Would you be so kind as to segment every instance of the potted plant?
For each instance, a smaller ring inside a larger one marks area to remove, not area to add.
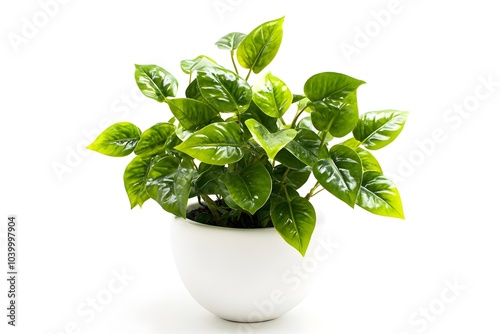
[[[127,122],[117,123],[104,130],[88,148],[113,157],[136,155],[127,166],[123,177],[126,190],[132,209],[152,198],[166,211],[174,215],[172,242],[179,271],[188,290],[205,308],[226,319],[240,321],[258,321],[272,319],[289,310],[303,298],[307,290],[300,284],[293,289],[283,287],[287,268],[300,261],[307,251],[316,223],[316,213],[310,199],[324,189],[351,207],[358,206],[372,213],[390,217],[405,218],[397,188],[384,174],[372,151],[380,149],[392,142],[403,129],[408,113],[394,110],[373,111],[358,115],[357,88],[366,82],[340,73],[326,72],[313,75],[305,81],[303,91],[293,94],[283,80],[270,73],[262,73],[278,52],[282,40],[284,17],[260,25],[248,34],[233,32],[219,39],[215,45],[229,52],[230,69],[206,56],[180,61],[188,80],[185,97],[177,97],[178,81],[167,70],[155,65],[136,65],[135,80],[144,95],[168,106],[173,117],[142,132],[137,126]],[[260,74],[252,84],[248,81],[252,74]]]

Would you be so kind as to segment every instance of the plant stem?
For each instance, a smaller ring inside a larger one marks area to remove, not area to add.
[[[306,196],[305,198],[309,200],[311,197],[315,195],[315,193],[314,193],[316,189],[320,186],[320,183],[318,182],[317,181],[315,185],[314,185]]]
[[[284,117],[280,117],[279,119],[283,125],[284,126],[286,126],[286,122],[285,121],[283,118]]]
[[[236,74],[239,75],[238,69],[234,58],[234,50],[231,50],[230,52],[231,56],[231,60],[235,70]]]
[[[217,206],[215,202],[207,195],[201,195],[201,196],[207,205],[207,206],[212,214],[214,220],[218,221],[220,218],[219,214],[217,210]]]
[[[250,69],[245,79],[247,82],[252,72],[252,69]]]
[[[301,114],[306,110],[308,106],[305,107],[301,110],[300,111],[298,110],[291,124],[291,128],[295,128],[296,123]]]
[[[321,150],[321,149],[325,143],[327,135],[328,135],[328,131],[325,130],[323,133],[321,140],[321,142],[319,146],[319,150]]]

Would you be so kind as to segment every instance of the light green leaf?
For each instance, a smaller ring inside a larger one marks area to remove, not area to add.
[[[392,110],[379,111],[369,112],[362,115],[353,131],[353,135],[365,148],[372,150],[376,150],[386,146],[396,139],[396,138],[402,130],[404,126],[409,113],[407,112]]]
[[[225,183],[231,197],[235,203],[243,209],[253,214],[266,203],[271,193],[272,187],[272,181],[268,171],[263,165],[255,164],[247,167],[240,171],[228,173],[225,178]]]
[[[362,182],[363,172],[361,161],[359,157],[355,151],[345,146],[339,145],[334,145],[330,151],[330,158],[321,160],[316,163],[313,168],[314,175],[320,184],[328,191],[353,208],[356,203],[356,199]]]
[[[383,216],[405,219],[401,200],[399,192],[395,185],[386,177],[379,172],[374,171],[364,172],[362,185],[357,200],[357,205],[372,213]]]
[[[283,81],[269,73],[267,75],[255,83],[253,87],[253,100],[258,107],[267,115],[276,118],[282,117],[291,105],[293,100],[293,96],[290,90]]]
[[[181,161],[175,157],[169,156],[162,156],[155,159],[148,174],[148,178],[146,186],[149,196],[160,204],[164,210],[180,217],[186,218],[186,211],[191,187],[191,183],[195,173],[192,160],[188,159],[184,159]]]
[[[336,100],[329,98],[325,98],[319,101],[314,101],[310,106],[312,111],[311,116],[312,122],[316,129],[322,131],[328,131],[333,136],[338,137],[342,137],[352,131],[358,120],[358,114],[357,97],[355,91],[341,100]]]
[[[247,110],[252,100],[252,92],[251,88],[247,82],[232,71],[222,68],[208,68],[206,67],[198,70],[197,79],[199,89],[201,94],[210,105],[220,112],[232,112],[241,113]]]
[[[350,138],[350,139],[343,141],[341,144],[350,148],[354,150],[357,150],[361,143],[357,140],[354,138]]]
[[[151,98],[159,102],[165,102],[167,97],[173,97],[176,95],[178,87],[178,82],[167,70],[155,65],[139,65],[135,64],[135,79],[138,86],[141,91],[146,97]]]
[[[187,74],[191,74],[199,68],[206,66],[218,66],[214,60],[207,56],[201,55],[194,59],[190,60],[189,59],[181,61],[181,68],[183,72]]]
[[[157,123],[157,124],[146,130],[141,136],[140,140],[135,148],[134,153],[138,155],[153,155],[164,151],[166,147],[168,142],[172,141],[172,137],[176,137],[175,134],[175,126],[169,123]]]
[[[211,124],[194,133],[181,144],[174,148],[189,155],[192,157],[208,164],[223,165],[236,162],[243,158],[243,151],[241,147],[242,137],[242,133],[240,133],[240,128],[236,122],[223,122]]]
[[[133,152],[141,136],[141,132],[139,128],[132,123],[124,122],[119,122],[107,128],[98,136],[94,142],[87,147],[89,149],[108,156],[117,157],[121,157],[126,156]]]
[[[310,130],[304,129],[299,129],[294,139],[288,143],[285,147],[289,152],[299,160],[305,164],[312,167],[318,160],[328,155],[327,150],[325,146],[321,146],[321,140],[316,133]]]
[[[238,63],[244,68],[252,70],[255,74],[261,72],[275,57],[280,47],[283,35],[283,29],[284,17],[279,19],[267,22],[257,27],[247,36],[243,40],[239,46],[237,52]]]
[[[373,171],[379,172],[381,173],[383,172],[381,167],[379,163],[375,157],[368,151],[361,148],[357,148],[356,151],[361,160],[364,172]]]
[[[151,157],[145,156],[137,156],[128,164],[126,168],[123,176],[125,188],[128,196],[131,207],[131,209],[138,205],[142,206],[144,202],[150,198],[146,188],[147,176],[149,172],[151,164]]]
[[[340,73],[330,72],[325,72],[314,75],[306,81],[304,88],[305,95],[313,102],[328,98],[332,100],[341,100],[345,98],[356,91],[359,86],[365,83],[365,82]]]
[[[187,98],[178,98],[174,99],[167,99],[166,101],[169,106],[171,110],[173,115],[177,118],[179,122],[184,128],[188,130],[195,127],[199,126],[203,126],[209,124],[211,119],[213,119],[217,114],[212,108],[205,104],[199,101],[193,99]]]
[[[275,133],[270,132],[260,123],[253,119],[247,119],[245,123],[252,135],[254,139],[266,152],[270,160],[274,160],[276,154],[292,140],[297,135],[297,131],[293,129],[289,129],[281,130]]]
[[[224,36],[218,40],[215,44],[219,49],[229,50],[232,51],[236,50],[242,41],[247,35],[239,32],[233,32]]]
[[[271,215],[272,221],[276,229],[286,242],[300,252],[302,256],[305,256],[312,235],[315,227],[316,219],[316,214],[313,206],[309,201],[301,197],[294,197],[290,202],[281,197],[271,197]]]

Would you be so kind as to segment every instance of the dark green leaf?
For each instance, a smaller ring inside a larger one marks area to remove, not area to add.
[[[169,123],[158,123],[145,131],[141,136],[140,140],[135,148],[134,153],[138,155],[153,155],[165,151],[166,146],[168,142],[172,141],[172,137],[175,137],[175,126]]]
[[[305,164],[309,166],[313,166],[318,160],[318,158],[322,158],[328,156],[327,150],[325,146],[321,146],[321,140],[316,133],[310,130],[303,129],[299,129],[294,139],[288,143],[285,147],[290,153],[298,159]]]
[[[283,116],[290,106],[293,100],[293,96],[290,90],[283,81],[269,73],[264,77],[253,85],[253,100],[258,107],[266,114],[271,117],[278,118]]]
[[[241,122],[245,123],[244,122],[249,119],[254,119],[264,126],[270,132],[277,132],[278,128],[277,119],[271,117],[263,113],[253,101],[252,101],[249,107],[241,116]],[[243,127],[247,130],[246,126]]]
[[[167,97],[173,97],[177,94],[178,82],[169,72],[158,66],[154,65],[135,65],[135,79],[138,86],[141,91],[145,96],[153,99],[159,102],[165,102]]]
[[[181,144],[174,148],[189,155],[192,157],[208,164],[223,165],[239,161],[243,156],[243,151],[241,147],[242,137],[242,133],[240,133],[240,128],[236,122],[228,122],[224,123],[213,123],[194,133]]]
[[[283,28],[284,18],[279,19],[267,22],[254,29],[249,35],[245,37],[239,46],[237,52],[238,61],[243,68],[250,69],[255,73],[261,72],[275,57],[280,47],[283,35]]]
[[[218,48],[221,49],[233,51],[236,50],[242,41],[247,35],[242,33],[237,32],[233,32],[226,35],[221,38],[215,43]]]
[[[293,155],[285,148],[281,150],[280,150],[276,156],[275,159],[282,164],[287,167],[293,169],[301,169],[307,166],[307,165],[302,162]]]
[[[116,157],[121,157],[126,156],[133,152],[141,136],[141,132],[139,128],[131,123],[125,122],[121,122],[110,126],[101,133],[92,144],[90,144],[87,148],[105,155]]]
[[[240,171],[228,173],[225,178],[225,183],[231,197],[238,206],[253,214],[266,203],[271,193],[272,187],[272,180],[266,168],[262,165],[258,164],[253,164]]]
[[[345,146],[339,145],[334,145],[330,151],[330,158],[321,160],[316,163],[313,168],[313,173],[320,184],[328,191],[352,207],[356,204],[356,200],[361,184],[363,173],[361,161],[359,157],[355,151]]]
[[[198,70],[197,80],[200,92],[207,102],[217,110],[220,112],[232,112],[241,113],[247,110],[252,100],[252,92],[251,88],[247,82],[232,71],[221,68],[204,68]]]
[[[186,218],[186,212],[191,186],[192,180],[195,174],[192,160],[188,159],[184,159],[181,161],[175,157],[169,156],[162,156],[154,160],[148,175],[148,180],[146,186],[149,196],[160,204],[164,210],[180,217]]]
[[[305,95],[313,102],[328,98],[332,100],[341,100],[345,98],[349,95],[355,92],[357,88],[365,82],[340,73],[330,72],[323,72],[313,76],[306,81],[304,88]]]
[[[151,157],[143,156],[137,156],[128,164],[125,170],[123,178],[124,179],[124,183],[131,207],[132,208],[138,205],[142,206],[144,202],[150,198],[146,188],[147,178],[150,169]]]
[[[404,219],[404,213],[399,193],[395,185],[386,177],[379,172],[374,171],[370,171],[365,173],[364,172],[362,185],[357,200],[357,205],[372,213],[383,216],[399,218]]]
[[[293,97],[292,104],[300,101],[306,99],[306,96],[304,95],[293,94]]]
[[[194,79],[188,86],[186,89],[185,94],[186,98],[189,98],[197,100],[201,102],[206,102],[206,101],[201,94],[198,84],[198,83],[197,79]]]
[[[290,202],[281,197],[273,197],[271,200],[271,215],[272,221],[276,229],[286,242],[299,251],[304,256],[305,256],[311,237],[315,227],[316,219],[316,214],[313,206],[309,201],[301,197],[295,197]]]
[[[396,139],[396,138],[402,130],[404,126],[409,113],[407,112],[391,110],[385,110],[381,111],[369,112],[362,115],[353,131],[354,136],[362,145],[371,150],[376,150],[386,146]]]
[[[198,190],[200,194],[221,194],[222,192],[221,187],[225,186],[223,183],[224,177],[226,173],[226,168],[222,166],[212,165],[201,163],[199,167],[199,175],[195,182]]]
[[[175,99],[169,99],[165,102],[167,102],[171,110],[173,115],[177,118],[179,122],[184,128],[188,130],[195,127],[199,126],[203,126],[209,124],[210,120],[218,114],[214,110],[207,105],[199,101],[193,99],[185,98],[177,98]]]
[[[281,130],[275,133],[270,132],[260,123],[253,119],[248,119],[245,123],[252,135],[254,139],[266,152],[270,160],[274,160],[276,154],[292,140],[297,135],[297,131],[293,129],[289,129]]]
[[[273,177],[275,181],[281,184],[282,182],[285,186],[289,186],[294,189],[298,189],[304,185],[307,181],[311,173],[310,168],[305,168],[297,170],[290,169],[283,165],[279,165],[274,168],[273,173]]]

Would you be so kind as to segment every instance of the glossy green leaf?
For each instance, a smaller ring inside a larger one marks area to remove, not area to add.
[[[375,157],[368,151],[361,148],[357,148],[356,151],[361,160],[364,172],[373,171],[379,172],[381,173],[383,172],[381,167],[379,163]]]
[[[357,150],[361,143],[357,140],[354,138],[350,138],[350,139],[343,141],[341,144],[348,147],[354,149],[352,150]]]
[[[280,150],[277,155],[276,154],[275,160],[279,162],[285,166],[292,169],[301,169],[306,167],[307,165],[298,159],[293,155],[285,148],[281,150]]]
[[[147,191],[150,197],[159,203],[162,208],[168,212],[181,217],[186,218],[186,211],[191,187],[191,183],[195,173],[192,160],[188,159],[179,160],[178,158],[170,156],[163,156],[155,159],[148,174],[148,180],[146,185]]]
[[[217,66],[216,62],[208,56],[201,55],[191,60],[182,60],[181,63],[181,68],[183,72],[187,74],[191,74],[199,68],[206,66]]]
[[[307,98],[306,97],[305,95],[297,94],[293,94],[293,98],[292,103],[296,103],[301,101]]]
[[[345,146],[339,145],[334,145],[330,151],[330,158],[321,160],[316,163],[313,168],[314,175],[320,184],[329,192],[352,207],[356,204],[356,199],[362,182],[363,172],[361,161],[359,157],[355,151]]]
[[[407,112],[392,110],[384,110],[365,113],[360,118],[353,132],[354,137],[365,147],[371,150],[376,150],[386,146],[396,139],[396,138],[402,130],[404,126],[409,113]]]
[[[178,82],[167,70],[155,65],[135,65],[135,79],[138,86],[141,91],[146,97],[151,98],[159,102],[165,102],[167,97],[173,97],[176,95],[178,87]]]
[[[332,136],[339,137],[343,137],[353,130],[358,121],[358,110],[356,93],[354,92],[346,96],[341,100],[336,100],[329,98],[325,98],[319,101],[314,101],[310,106],[312,111],[311,116],[312,122],[316,129],[322,131],[328,131]]]
[[[303,257],[306,253],[312,235],[315,227],[316,219],[316,214],[313,206],[309,201],[301,197],[296,197],[289,201],[281,197],[273,197],[271,200],[271,215],[272,221],[276,229],[286,242],[300,252]]]
[[[293,96],[290,90],[283,81],[269,73],[256,82],[253,87],[253,100],[258,107],[266,114],[271,117],[277,118],[282,117],[291,105],[293,100]]]
[[[329,155],[325,146],[321,146],[321,140],[317,134],[310,130],[304,129],[299,129],[294,139],[288,143],[285,147],[289,152],[299,160],[308,166],[312,166],[320,159]]]
[[[240,115],[241,121],[243,124],[249,119],[254,119],[264,126],[270,132],[277,132],[279,128],[278,127],[277,119],[269,116],[262,112],[254,102],[252,101],[248,109],[244,113]],[[247,132],[248,129],[245,124],[244,128]],[[250,133],[249,135],[248,139],[250,137]]]
[[[194,133],[181,144],[174,148],[187,154],[196,159],[208,164],[223,165],[236,162],[243,158],[243,151],[241,146],[242,138],[242,133],[240,133],[240,128],[236,122],[227,122],[225,123],[214,123],[209,125]]]
[[[218,194],[222,193],[221,187],[225,186],[223,183],[224,177],[226,173],[227,168],[222,166],[212,165],[201,163],[199,167],[199,174],[196,180],[196,186],[200,194]]]
[[[289,186],[294,189],[298,189],[304,185],[307,181],[311,173],[311,168],[305,168],[297,170],[290,169],[283,165],[279,165],[274,168],[272,176],[275,181],[286,186]]]
[[[108,156],[117,157],[121,157],[126,156],[133,152],[141,136],[141,132],[139,128],[132,123],[124,122],[119,122],[107,128],[96,138],[94,142],[87,147],[89,149]]]
[[[313,102],[328,98],[332,100],[341,100],[345,98],[356,91],[359,86],[365,83],[365,82],[340,73],[330,72],[324,72],[312,76],[305,82],[304,91],[305,95]]]
[[[169,141],[170,143],[175,135],[175,126],[169,123],[158,123],[145,131],[141,136],[140,140],[135,148],[134,153],[138,155],[152,155],[157,154],[163,151],[164,152]]]
[[[210,120],[216,116],[217,114],[211,107],[199,101],[193,99],[185,98],[178,98],[174,99],[169,99],[166,101],[171,109],[172,113],[183,127],[188,130],[195,127],[209,124]]]
[[[266,152],[269,158],[273,160],[278,152],[290,142],[297,135],[297,131],[293,129],[289,129],[281,130],[275,133],[270,132],[260,123],[253,119],[248,119],[245,123],[252,135],[254,139]]]
[[[231,197],[238,206],[253,214],[266,203],[271,193],[272,187],[272,181],[268,171],[263,165],[255,164],[247,167],[240,171],[228,173],[225,178],[225,183]]]
[[[219,49],[221,49],[233,51],[237,49],[240,44],[247,35],[239,32],[233,32],[224,36],[218,40],[215,44]]]
[[[372,213],[383,216],[405,219],[401,200],[399,192],[395,185],[386,177],[379,172],[373,171],[364,172],[362,185],[357,200],[357,205]]]
[[[200,92],[207,102],[219,112],[234,112],[241,113],[247,110],[252,100],[252,92],[251,88],[247,82],[232,71],[222,68],[204,68],[198,70],[197,80]]]
[[[267,22],[259,26],[246,36],[239,46],[237,52],[237,58],[240,65],[244,68],[252,70],[255,74],[261,72],[275,57],[280,47],[283,35],[283,29],[284,17],[279,19]]]
[[[125,170],[123,178],[125,187],[129,200],[132,209],[133,208],[138,205],[141,207],[145,201],[150,198],[146,188],[147,178],[151,165],[151,157],[145,156],[136,156],[127,166]]]

